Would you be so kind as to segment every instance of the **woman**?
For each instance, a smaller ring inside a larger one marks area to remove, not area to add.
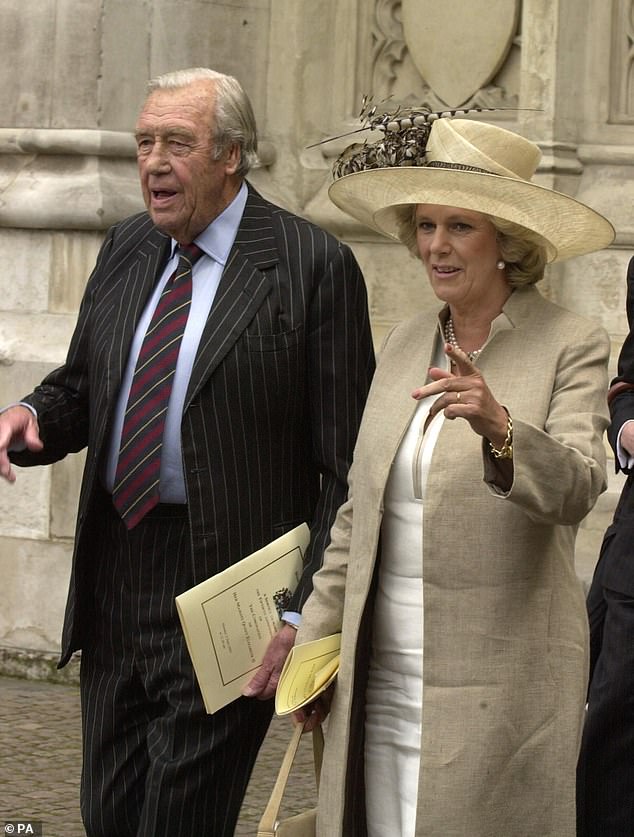
[[[573,558],[576,529],[606,486],[602,435],[608,421],[605,400],[609,343],[604,330],[544,299],[535,287],[546,263],[608,246],[614,234],[607,220],[570,198],[529,182],[541,155],[536,145],[504,129],[471,120],[440,118],[432,124],[423,165],[364,169],[364,162],[377,157],[363,146],[351,166],[358,171],[334,181],[330,194],[337,205],[374,228],[405,241],[421,259],[442,310],[422,313],[396,327],[385,341],[357,442],[348,500],[338,513],[323,568],[314,578],[314,591],[304,607],[297,643],[342,631],[340,670],[331,703],[319,807],[320,836],[566,837],[575,833],[574,779],[587,676],[587,628],[583,594],[575,573]],[[328,711],[328,699],[297,715],[310,726]],[[411,149],[412,122],[385,139]]]

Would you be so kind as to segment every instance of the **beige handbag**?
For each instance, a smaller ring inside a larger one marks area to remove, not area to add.
[[[294,730],[286,752],[268,803],[259,823],[257,837],[316,837],[316,807],[302,813],[278,821],[278,816],[283,796],[303,731],[302,724],[297,724]],[[312,734],[315,776],[318,791],[319,784],[324,742],[322,727],[317,725]]]

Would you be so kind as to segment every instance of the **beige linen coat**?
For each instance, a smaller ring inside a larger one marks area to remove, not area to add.
[[[483,442],[464,420],[445,420],[433,453],[426,490],[422,557],[424,586],[424,675],[422,747],[416,837],[573,837],[575,830],[575,771],[587,678],[587,627],[583,593],[574,571],[573,554],[577,527],[605,487],[605,457],[602,436],[609,420],[606,406],[608,337],[600,328],[544,299],[534,286],[511,294],[477,363],[497,400],[509,409],[514,425],[514,481],[507,495],[495,491]],[[383,348],[362,423],[351,473],[349,499],[339,511],[322,569],[314,576],[314,591],[305,605],[298,643],[342,630],[341,666],[326,732],[326,748],[319,807],[319,836],[365,834],[363,775],[363,720],[367,664],[385,485],[395,453],[417,406],[410,391],[425,382],[438,322],[436,314],[421,314],[394,329]]]

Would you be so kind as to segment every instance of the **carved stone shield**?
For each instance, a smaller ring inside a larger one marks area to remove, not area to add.
[[[459,107],[493,78],[504,62],[516,31],[520,0],[402,0],[402,15],[404,36],[414,64],[436,95],[450,107]]]

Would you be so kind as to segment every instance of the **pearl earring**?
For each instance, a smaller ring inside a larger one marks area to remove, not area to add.
[[[506,263],[502,260],[498,260],[496,264],[496,268],[499,270],[504,270],[506,266]]]

